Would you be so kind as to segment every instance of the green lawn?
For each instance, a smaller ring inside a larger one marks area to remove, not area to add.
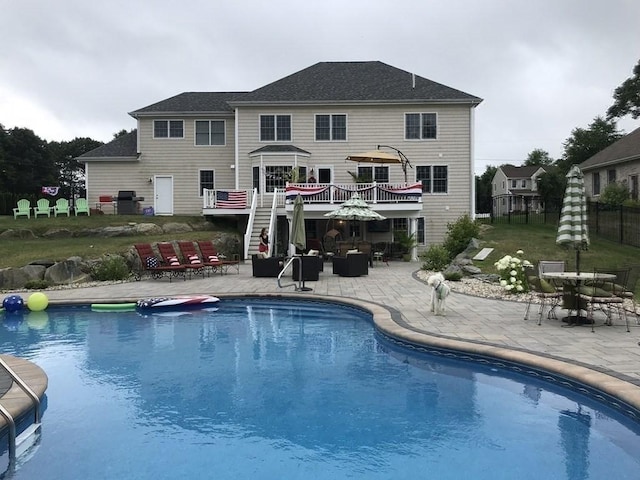
[[[168,223],[187,223],[191,225],[202,225],[206,220],[197,216],[161,216],[145,217],[140,215],[132,216],[106,215],[94,215],[89,217],[85,216],[60,217],[54,218],[40,217],[36,219],[19,218],[14,220],[13,216],[0,216],[0,234],[9,229],[28,229],[38,238],[0,238],[0,268],[23,266],[36,259],[50,259],[56,261],[63,260],[71,256],[80,256],[84,258],[96,258],[106,253],[125,253],[134,243],[143,242],[150,243],[175,239],[198,240],[212,239],[212,235],[217,231],[232,232],[226,224],[211,225],[212,230],[158,235],[154,236],[103,237],[91,236],[76,236],[81,230],[112,226],[120,226],[136,223],[150,222],[160,225]],[[43,238],[42,234],[53,229],[66,229],[72,233],[62,238]]]

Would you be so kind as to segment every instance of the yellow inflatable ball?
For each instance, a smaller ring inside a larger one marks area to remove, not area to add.
[[[27,307],[32,311],[41,311],[46,309],[48,305],[48,300],[47,296],[43,293],[39,292],[35,292],[28,297],[27,302]]]

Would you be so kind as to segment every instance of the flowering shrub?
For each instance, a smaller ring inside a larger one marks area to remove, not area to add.
[[[494,264],[501,277],[500,284],[507,292],[516,294],[528,292],[529,288],[526,269],[533,266],[528,260],[523,260],[519,257],[523,255],[523,250],[518,250],[515,256],[506,255]]]

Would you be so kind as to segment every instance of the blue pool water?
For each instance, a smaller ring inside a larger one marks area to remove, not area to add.
[[[411,479],[640,479],[640,426],[617,412],[582,396],[528,377],[456,360],[443,360],[391,345],[376,335],[367,313],[321,302],[262,300],[222,300],[218,311],[160,312],[149,316],[133,312],[91,312],[88,308],[58,309],[26,314],[22,322],[5,323],[0,330],[1,351],[30,359],[47,371],[49,382],[41,442],[11,479]]]

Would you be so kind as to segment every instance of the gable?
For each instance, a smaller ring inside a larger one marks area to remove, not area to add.
[[[635,160],[640,160],[640,127],[632,132],[615,142],[596,154],[580,164],[579,166],[583,171],[623,162]]]

